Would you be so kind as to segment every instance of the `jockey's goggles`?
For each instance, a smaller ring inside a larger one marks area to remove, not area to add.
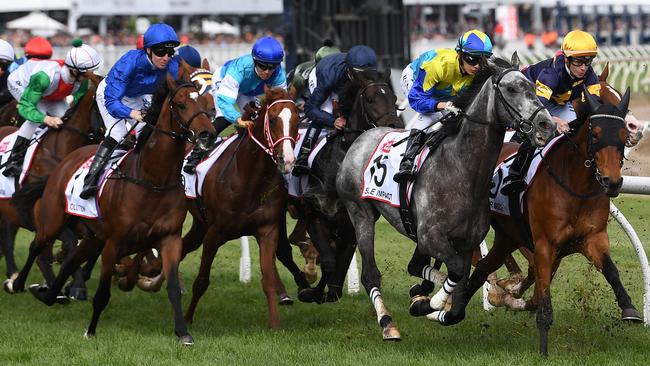
[[[275,70],[278,66],[278,64],[269,64],[256,61],[255,64],[255,66],[259,68],[260,70],[265,71]]]
[[[481,56],[472,55],[467,53],[463,53],[462,56],[463,61],[469,65],[474,66],[478,65],[480,63],[481,57]]]
[[[0,70],[5,71],[8,69],[12,62],[13,61],[5,60],[0,60]]]
[[[154,54],[159,57],[163,57],[166,55],[170,57],[172,57],[175,53],[175,51],[173,47],[154,47],[156,48],[151,48],[151,49],[153,53]]]
[[[568,59],[571,64],[578,67],[583,65],[590,66],[591,66],[592,63],[594,58],[593,56],[582,56],[580,57],[569,57]]]

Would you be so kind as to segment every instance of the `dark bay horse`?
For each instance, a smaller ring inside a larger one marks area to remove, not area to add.
[[[543,159],[542,166],[527,190],[525,197],[524,219],[530,230],[530,239],[526,238],[511,217],[493,215],[493,226],[495,233],[494,245],[487,256],[479,262],[468,283],[467,298],[461,300],[466,303],[471,295],[487,277],[501,265],[508,254],[530,241],[533,246],[535,293],[531,300],[526,302],[525,308],[537,310],[537,325],[540,335],[540,353],[548,355],[548,333],[553,321],[553,311],[551,303],[550,284],[561,258],[574,253],[583,253],[604,276],[613,289],[624,319],[640,320],[640,315],[633,305],[619,277],[619,272],[609,254],[609,240],[607,232],[607,222],[609,214],[609,199],[618,195],[622,184],[623,150],[630,133],[626,127],[625,117],[629,101],[629,89],[618,105],[603,104],[586,92],[588,103],[577,120],[581,122],[574,136],[563,136]]]
[[[71,217],[65,212],[66,200],[64,192],[67,183],[79,166],[88,160],[96,150],[96,146],[90,146],[79,149],[67,156],[57,167],[49,179],[42,198],[35,206],[35,218],[36,236],[31,246],[26,264],[10,287],[15,292],[23,290],[26,277],[37,254],[50,245],[67,224],[73,224],[76,232],[84,237],[71,258],[65,261],[53,284],[48,291],[33,291],[34,296],[46,304],[51,305],[67,279],[81,264],[101,251],[102,263],[98,289],[93,300],[93,312],[90,324],[86,332],[87,337],[94,336],[100,315],[107,305],[110,297],[111,280],[115,265],[120,258],[153,247],[161,253],[164,274],[168,279],[167,286],[168,296],[173,307],[175,333],[182,345],[192,345],[194,341],[188,331],[182,315],[180,287],[178,281],[178,266],[182,253],[182,243],[181,232],[187,209],[180,173],[184,156],[185,142],[190,141],[207,150],[214,139],[215,131],[206,111],[201,108],[196,85],[185,81],[182,67],[179,71],[179,83],[169,74],[152,98],[152,105],[145,118],[146,125],[133,152],[125,159],[113,179],[108,180],[98,201],[102,219],[98,220]]]
[[[208,288],[211,265],[219,248],[228,241],[246,235],[254,235],[259,245],[263,290],[266,296],[269,314],[268,326],[275,329],[280,327],[276,295],[281,285],[275,262],[275,257],[282,234],[286,242],[286,216],[287,194],[282,175],[290,172],[295,162],[294,146],[298,131],[299,111],[289,94],[283,88],[266,89],[261,108],[255,111],[249,109],[245,112],[246,118],[255,121],[254,126],[229,146],[208,172],[205,178],[201,200],[190,200],[189,208],[194,218],[192,227],[183,240],[183,255],[195,250],[203,243],[200,269],[193,286],[192,299],[185,316],[187,323],[192,321],[199,300]],[[277,253],[280,258],[289,256],[291,271],[299,287],[309,287],[303,274],[292,260],[288,241],[283,253]]]
[[[402,127],[403,123],[397,115],[396,104],[396,96],[390,84],[390,68],[382,73],[375,70],[369,70],[353,73],[351,80],[340,95],[339,102],[339,113],[347,118],[346,128],[342,131],[335,131],[328,138],[328,142],[314,159],[307,184],[308,188],[301,199],[292,201],[299,213],[300,218],[304,220],[311,240],[319,251],[322,275],[315,288],[302,290],[299,294],[299,299],[304,302],[313,302],[317,303],[337,301],[342,295],[342,289],[349,264],[356,248],[356,240],[353,226],[345,208],[339,201],[335,183],[342,162],[349,148],[358,136],[367,130],[380,126]]]
[[[80,100],[66,112],[62,119],[64,123],[60,128],[56,129],[51,128],[41,137],[39,146],[34,155],[30,169],[21,187],[11,199],[0,200],[0,223],[3,227],[0,244],[6,257],[6,273],[8,278],[16,278],[18,270],[14,257],[14,245],[16,233],[19,227],[33,229],[33,217],[32,212],[35,201],[41,196],[32,194],[32,186],[42,186],[59,162],[72,151],[82,146],[97,143],[103,134],[101,118],[98,114],[94,115],[92,111],[95,101],[95,90],[102,78],[90,72],[85,74],[92,83],[88,90]],[[45,277],[47,283],[51,284],[54,279],[48,257],[39,257],[39,266]],[[79,276],[75,276],[76,280],[72,288],[72,297],[79,299],[85,299],[85,286],[83,281]],[[76,245],[76,237],[67,232],[62,238],[64,248],[68,250]],[[16,127],[1,127],[0,132],[0,139],[16,131]]]
[[[18,126],[18,115],[17,106],[18,102],[16,100],[12,100],[12,101],[0,107],[0,126]]]
[[[535,95],[533,84],[518,71],[519,58],[514,54],[510,63],[500,59],[490,58],[483,65],[470,86],[455,99],[454,104],[463,111],[457,119],[459,130],[445,139],[424,161],[412,190],[411,209],[417,228],[417,243],[414,256],[418,255],[427,259],[417,268],[409,263],[409,273],[430,280],[431,267],[427,265],[430,258],[445,262],[449,274],[442,289],[430,300],[422,299],[430,310],[429,318],[445,325],[455,324],[464,319],[465,311],[458,298],[464,287],[470,271],[472,254],[489,230],[489,201],[490,181],[503,141],[507,125],[511,123],[518,129],[525,129],[525,133],[534,145],[543,145],[553,134],[556,126]],[[364,167],[381,139],[391,129],[379,128],[368,131],[358,138],[347,153],[336,181],[336,187],[354,225],[362,259],[362,282],[373,303],[385,340],[400,340],[399,332],[382,298],[380,290],[380,273],[375,261],[374,236],[375,221],[382,216],[401,233],[407,235],[398,209],[380,201],[360,199],[360,194]],[[451,292],[454,306],[449,312],[441,310]]]

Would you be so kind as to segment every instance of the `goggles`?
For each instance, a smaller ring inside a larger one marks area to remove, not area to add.
[[[594,57],[587,56],[584,56],[580,57],[569,57],[568,59],[571,64],[571,65],[576,66],[578,67],[583,65],[590,66],[592,64]]]
[[[275,70],[278,66],[278,64],[269,64],[256,61],[254,65],[262,71],[266,71]]]
[[[469,65],[474,66],[478,65],[479,64],[481,60],[481,56],[471,55],[472,54],[463,53],[462,56],[463,61]]]
[[[175,52],[174,48],[170,47],[158,47],[154,48],[151,48],[153,54],[159,57],[163,57],[166,55],[170,57],[172,57],[175,53]]]

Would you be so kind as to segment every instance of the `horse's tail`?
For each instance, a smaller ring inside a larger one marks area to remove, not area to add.
[[[34,230],[34,227],[32,211],[35,203],[38,199],[42,197],[47,181],[48,177],[37,177],[34,181],[26,184],[12,196],[12,203],[16,208],[25,227],[30,230]]]

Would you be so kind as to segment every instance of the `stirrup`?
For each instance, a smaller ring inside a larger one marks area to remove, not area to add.
[[[80,198],[84,199],[88,199],[94,196],[95,196],[99,189],[98,188],[97,183],[92,185],[84,188],[80,194]]]
[[[311,170],[307,164],[298,164],[298,161],[294,166],[292,171],[291,174],[296,177],[300,176],[307,175],[311,172]]]
[[[411,167],[410,169],[401,169],[393,176],[393,180],[398,183],[403,183],[414,180],[414,179],[416,175]]]
[[[510,180],[502,187],[500,192],[504,195],[509,196],[517,194],[523,192],[529,185],[521,178],[520,178]]]
[[[17,161],[14,161],[7,165],[6,164],[4,171],[1,173],[6,177],[19,177],[22,172],[22,166],[20,166],[16,165]]]

